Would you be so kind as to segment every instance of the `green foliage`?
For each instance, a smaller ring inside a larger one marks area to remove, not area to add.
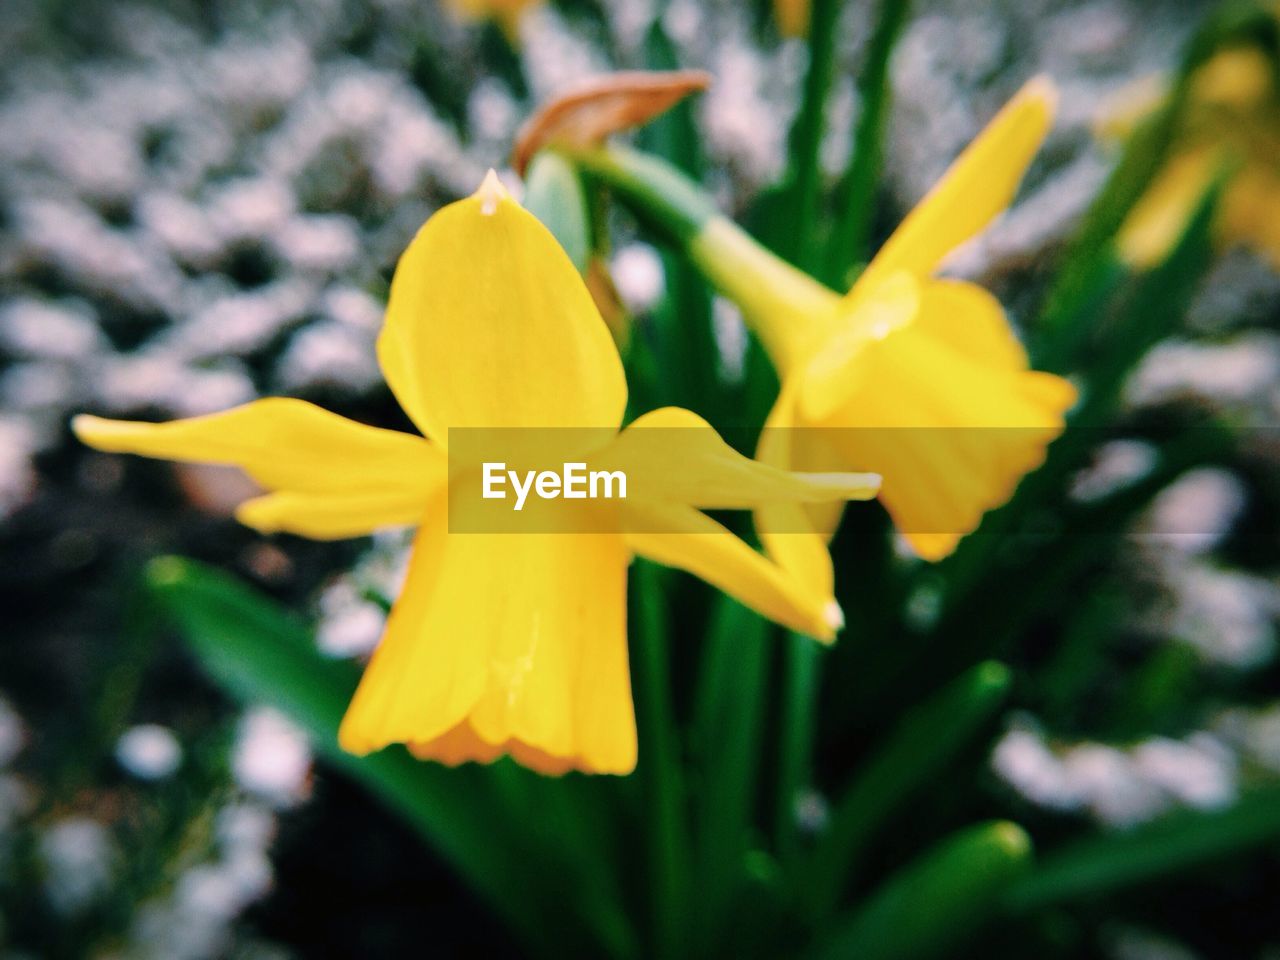
[[[551,151],[543,151],[533,158],[526,173],[523,205],[549,229],[580,273],[586,275],[592,250],[592,233],[586,194],[576,169],[562,157]]]
[[[1020,827],[1006,821],[971,827],[947,839],[893,876],[851,918],[836,921],[833,931],[813,956],[828,959],[855,957],[871,960],[916,960],[953,955],[975,929],[992,918],[1002,893],[1027,867],[1031,857],[1031,840]]]
[[[1102,899],[1122,889],[1145,883],[1158,884],[1191,868],[1249,851],[1280,836],[1280,793],[1273,787],[1242,798],[1231,808],[1213,812],[1188,812],[1171,816],[1120,835],[1085,839],[1048,857],[1006,890],[1005,905],[1011,912],[1021,912],[1079,899]]]
[[[178,558],[161,558],[149,565],[147,582],[166,612],[176,622],[210,675],[239,697],[277,707],[308,732],[316,748],[331,764],[365,784],[379,799],[402,816],[539,951],[555,956],[568,942],[621,957],[635,955],[634,930],[605,885],[611,877],[600,869],[606,847],[597,844],[588,819],[575,815],[577,782],[540,779],[505,762],[490,769],[451,769],[417,762],[399,748],[358,759],[337,747],[337,728],[358,679],[358,670],[350,663],[325,658],[318,653],[307,626],[272,602],[224,574]]]

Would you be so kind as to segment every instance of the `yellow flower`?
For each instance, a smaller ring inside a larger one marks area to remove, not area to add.
[[[757,454],[761,460],[788,468],[819,470],[853,465],[882,474],[881,501],[918,555],[934,561],[951,553],[962,536],[976,529],[984,513],[1008,500],[1022,476],[1042,462],[1047,444],[1060,433],[1077,391],[1061,377],[1033,371],[996,298],[972,283],[935,276],[947,253],[979,233],[1007,206],[1053,119],[1054,91],[1039,78],[1026,85],[956,161],[842,297],[770,254],[724,217],[710,217],[689,245],[693,256],[714,283],[738,302],[779,369],[782,385]],[[813,530],[829,538],[839,519],[839,509],[773,505],[756,514],[769,553],[821,593],[831,588],[830,560],[821,537],[797,535],[799,513],[808,513]]]
[[[492,20],[500,26],[508,38],[514,42],[519,37],[519,21],[526,11],[533,6],[540,4],[543,0],[446,0],[446,6],[457,16],[464,19],[474,21]]]
[[[804,37],[808,31],[810,15],[810,0],[773,0],[773,7],[775,19],[780,33],[785,37]]]
[[[877,478],[851,475],[799,477],[736,455],[697,415],[674,408],[653,411],[619,433],[627,392],[618,353],[577,271],[545,227],[510,198],[492,172],[476,194],[437,212],[418,233],[398,264],[377,352],[387,382],[422,436],[364,426],[295,399],[270,398],[215,415],[159,424],[76,418],[79,438],[98,449],[180,460],[238,465],[269,492],[240,506],[238,519],[260,531],[286,531],[320,539],[357,536],[388,525],[419,525],[405,584],[341,727],[340,744],[358,754],[401,742],[419,756],[454,763],[509,755],[540,771],[628,772],[636,762],[636,743],[625,634],[625,572],[633,552],[690,571],[791,628],[828,640],[840,624],[834,601],[799,590],[783,571],[700,511],[704,508],[751,509],[776,499],[808,503],[874,495]],[[601,441],[583,457],[592,464],[625,471],[630,482],[620,525],[578,533],[448,532],[452,517],[449,484],[477,466],[448,453],[451,428],[515,428],[515,437],[538,438],[538,428],[584,428]]]
[[[1236,46],[1221,50],[1200,67],[1191,79],[1185,111],[1174,134],[1174,145],[1166,163],[1130,213],[1116,239],[1122,259],[1134,266],[1145,269],[1163,260],[1187,226],[1195,208],[1225,163],[1238,165],[1222,195],[1213,230],[1219,245],[1243,244],[1267,258],[1276,269],[1280,269],[1280,92],[1275,65],[1257,46]],[[1107,111],[1100,132],[1109,138],[1125,135],[1163,99],[1163,92],[1145,81],[1141,96],[1126,90]]]

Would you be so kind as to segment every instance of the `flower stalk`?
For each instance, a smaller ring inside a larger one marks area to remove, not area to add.
[[[780,327],[802,328],[808,317],[830,311],[838,300],[836,293],[767,249],[731,220],[722,214],[701,187],[672,165],[649,154],[613,145],[573,156],[580,167],[611,189],[640,219],[687,255],[704,277],[717,291],[738,305],[751,328],[763,339],[771,354],[793,350],[788,340],[777,332]]]

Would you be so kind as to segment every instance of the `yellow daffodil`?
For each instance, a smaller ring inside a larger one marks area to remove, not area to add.
[[[773,8],[775,20],[779,31],[784,37],[804,37],[808,31],[810,15],[810,0],[773,0]]]
[[[1233,46],[1222,50],[1205,62],[1190,79],[1185,108],[1175,132],[1172,150],[1164,166],[1129,215],[1116,239],[1121,256],[1134,267],[1146,268],[1162,261],[1182,234],[1199,202],[1224,167],[1235,168],[1222,194],[1213,229],[1219,245],[1243,244],[1267,258],[1276,269],[1280,269],[1280,88],[1276,64],[1257,46]],[[1141,119],[1159,105],[1164,93],[1147,81],[1139,89],[1127,91],[1107,111],[1100,132],[1110,138],[1127,135]]]
[[[940,182],[903,223],[844,296],[837,294],[765,250],[732,222],[711,210],[696,188],[650,158],[615,148],[579,156],[579,162],[638,203],[656,211],[715,285],[736,302],[765,345],[781,375],[781,390],[762,438],[759,458],[781,467],[818,470],[855,465],[883,475],[880,499],[917,554],[933,561],[949,555],[961,537],[977,528],[984,512],[1007,501],[1022,476],[1042,462],[1046,446],[1060,432],[1077,392],[1062,378],[1032,370],[996,298],[975,284],[935,276],[946,254],[984,229],[1008,204],[1052,121],[1055,93],[1045,80],[1029,83],[958,158]],[[768,551],[821,595],[831,588],[832,572],[823,537],[833,532],[840,510],[772,505],[756,514]],[[811,534],[798,534],[801,513],[809,515]]]
[[[472,21],[480,21],[491,20],[497,24],[513,43],[518,39],[520,19],[528,9],[540,4],[543,0],[446,0],[446,5],[457,17]]]
[[[694,573],[783,624],[828,640],[839,626],[839,607],[799,589],[783,571],[700,511],[702,507],[751,509],[773,501],[817,502],[874,495],[877,478],[853,475],[801,476],[760,464],[734,453],[705,422],[686,410],[655,410],[619,433],[627,392],[619,356],[580,276],[545,227],[509,197],[492,172],[477,193],[436,213],[417,234],[397,267],[377,354],[389,386],[423,436],[364,426],[292,398],[264,399],[220,414],[159,424],[77,417],[73,428],[95,448],[177,460],[238,465],[268,492],[241,505],[237,517],[251,527],[323,539],[357,536],[388,525],[419,525],[407,579],[340,729],[340,744],[358,754],[403,742],[418,756],[453,763],[509,755],[540,771],[628,772],[637,759],[625,632],[625,572],[633,552]],[[448,496],[477,466],[460,460],[449,438],[487,427],[536,441],[544,427],[599,440],[582,455],[591,465],[625,470],[631,486],[616,525],[574,533],[450,532],[454,507],[466,508],[468,496]]]

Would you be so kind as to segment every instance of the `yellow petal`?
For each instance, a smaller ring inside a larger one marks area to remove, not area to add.
[[[625,407],[626,389],[620,358],[609,333],[580,276],[548,230],[513,200],[491,172],[477,194],[439,210],[421,229],[400,260],[392,283],[386,323],[378,342],[378,356],[390,386],[416,424],[439,444],[446,445],[448,427],[617,427]]]
[[[423,518],[426,497],[421,491],[408,491],[403,494],[365,497],[346,494],[331,496],[290,492],[272,493],[245,501],[236,509],[235,516],[242,523],[264,534],[288,532],[316,540],[334,540],[361,536],[377,529],[417,525]]]
[[[1275,165],[1255,162],[1241,169],[1233,178],[1223,197],[1218,216],[1217,228],[1223,242],[1244,244],[1268,258],[1274,269],[1280,270],[1280,171]]]
[[[774,15],[780,33],[785,37],[804,37],[808,31],[811,0],[773,0]]]
[[[1190,96],[1193,102],[1243,110],[1256,106],[1268,96],[1275,81],[1275,68],[1273,62],[1261,48],[1252,45],[1232,47],[1220,51],[1196,71],[1192,81]]]
[[[1148,268],[1162,261],[1186,229],[1197,206],[1209,187],[1218,168],[1218,153],[1210,147],[1185,152],[1172,158],[1158,175],[1129,214],[1117,235],[1116,242],[1121,258],[1132,266],[1143,269]]]
[[[384,638],[365,673],[339,732],[343,748],[362,754],[393,743],[408,743],[418,755],[448,762],[487,761],[506,752],[525,762],[548,757],[537,769],[580,769],[594,772],[627,773],[635,766],[636,743],[625,638],[625,588],[627,552],[618,535],[449,534],[433,523],[420,531],[404,587],[391,613]]]
[[[511,740],[501,744],[492,744],[482,739],[467,719],[441,736],[426,742],[412,742],[407,745],[410,752],[419,759],[437,761],[453,767],[467,762],[488,763],[509,754],[516,762],[543,775],[558,776],[575,769],[585,772],[604,772],[584,767],[573,758],[553,756],[517,740]]]
[[[930,335],[973,362],[1007,370],[1026,370],[1029,364],[1025,349],[1014,333],[1001,304],[990,292],[975,284],[958,280],[938,279],[927,282],[921,290],[920,308],[914,324],[917,330]]]
[[[236,465],[277,496],[258,499],[242,506],[242,520],[263,530],[283,530],[327,538],[362,534],[383,526],[415,522],[433,489],[446,480],[446,456],[421,437],[362,425],[296,399],[270,398],[212,415],[164,423],[108,420],[84,415],[74,418],[73,429],[83,442],[98,449],[187,462]]]
[[[1047,78],[1038,77],[1028,82],[959,156],[936,185],[889,238],[850,292],[859,296],[899,270],[905,270],[922,279],[933,273],[948,253],[983,230],[1011,202],[1023,176],[1052,124],[1057,94]]]
[[[519,21],[527,9],[539,3],[543,0],[446,0],[446,5],[459,18],[475,21],[492,20],[500,26],[513,46],[519,44]]]
[[[783,569],[752,549],[715,520],[690,507],[673,504],[634,504],[626,508],[631,520],[625,537],[628,544],[636,553],[655,561],[694,574],[775,622],[829,643],[843,624],[842,612],[831,595],[816,599],[814,591],[803,588]]]
[[[874,289],[856,301],[836,329],[805,365],[800,383],[799,404],[804,417],[810,420],[821,420],[846,403],[848,395],[859,387],[857,358],[863,351],[914,321],[920,304],[920,284],[904,269],[889,276]]]
[[[637,419],[593,461],[592,467],[624,471],[628,479],[628,500],[664,502],[710,509],[747,509],[770,502],[808,503],[874,498],[880,479],[872,474],[830,473],[794,473],[750,459],[732,449],[705,420],[688,410],[672,407],[655,410]]]
[[[775,503],[762,506],[755,511],[755,526],[768,557],[778,564],[807,595],[811,606],[823,604],[834,595],[834,572],[827,544],[839,521],[843,508],[842,503],[804,507],[797,504]],[[784,381],[778,398],[766,421],[757,452],[758,459],[781,469],[797,469],[820,439],[817,431],[795,429],[796,380]]]

